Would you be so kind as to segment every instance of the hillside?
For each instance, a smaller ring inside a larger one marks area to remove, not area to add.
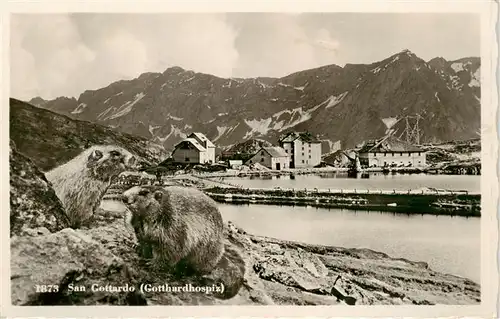
[[[480,59],[473,57],[452,61],[436,58],[426,62],[407,49],[383,60],[370,64],[348,64],[343,67],[331,65],[298,72],[281,78],[226,79],[173,67],[161,73],[145,73],[133,80],[116,82],[95,91],[85,91],[77,99],[62,97],[49,101],[38,98],[31,101],[36,105],[78,119],[94,122],[117,130],[138,135],[162,144],[169,149],[183,137],[193,131],[202,131],[220,147],[227,147],[251,138],[260,138],[276,143],[278,136],[291,130],[309,131],[318,134],[324,145],[331,147],[339,141],[343,148],[349,148],[367,139],[379,137],[384,134],[390,125],[399,120],[394,126],[397,135],[402,134],[406,124],[404,117],[420,115],[421,142],[436,142],[477,137],[480,126]]]
[[[103,126],[83,121],[73,120],[71,118],[10,98],[10,137],[19,152],[28,157],[41,169],[46,171],[63,163],[74,157],[84,149],[97,144],[115,144],[123,147],[141,157],[145,162],[158,163],[167,156],[165,150],[160,146],[152,143],[144,138],[118,132]]]

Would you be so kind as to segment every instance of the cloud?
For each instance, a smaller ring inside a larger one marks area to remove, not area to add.
[[[333,38],[327,29],[310,29],[301,24],[300,15],[288,14],[266,13],[268,14],[244,14],[232,15],[230,20],[239,31],[236,46],[240,54],[240,58],[235,69],[235,75],[242,77],[253,77],[262,76],[281,77],[300,70],[316,67],[320,65],[335,63],[336,55],[335,51],[341,44]]]
[[[98,89],[118,80],[132,79],[144,72],[163,72],[167,67],[176,66],[222,77],[280,77],[302,70],[330,64],[343,65],[347,63],[370,63],[381,60],[402,49],[407,48],[426,60],[438,56],[448,59],[479,55],[479,18],[471,14],[369,14],[347,13],[218,13],[116,14],[76,13],[72,14],[16,14],[11,16],[11,96],[23,99],[39,96],[49,99],[64,95],[77,97],[86,90]]]
[[[45,98],[54,98],[61,95],[78,97],[79,94],[88,89],[96,89],[107,85],[114,81],[134,78],[144,72],[162,72],[168,67],[177,65],[197,71],[225,77],[231,76],[238,57],[234,44],[236,33],[231,26],[226,23],[224,14],[60,14],[56,15],[14,15],[12,19],[11,68],[12,75],[11,86],[11,96],[26,99],[39,95]]]

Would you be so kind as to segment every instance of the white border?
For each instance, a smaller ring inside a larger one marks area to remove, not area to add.
[[[1,254],[2,268],[1,303],[0,316],[70,317],[81,316],[90,317],[163,317],[213,316],[246,317],[255,316],[294,317],[298,316],[333,317],[358,316],[369,317],[407,316],[416,317],[473,317],[492,318],[497,317],[498,287],[497,253],[498,233],[497,205],[498,195],[497,158],[498,151],[497,128],[497,116],[498,94],[495,72],[498,66],[498,46],[494,28],[497,21],[498,4],[493,1],[462,1],[456,0],[424,1],[335,1],[331,0],[289,1],[282,0],[252,1],[164,1],[98,1],[94,2],[72,1],[38,1],[34,3],[0,3],[3,53],[2,78],[2,113],[0,120],[2,150],[1,157],[3,164],[1,170],[3,202]],[[116,306],[82,307],[73,306],[69,307],[24,307],[4,306],[10,304],[9,225],[8,221],[9,201],[8,137],[9,95],[9,13],[104,12],[156,13],[161,12],[245,12],[243,11],[264,12],[440,12],[444,13],[459,12],[477,13],[481,15],[481,36],[482,164],[481,186],[482,192],[481,243],[482,250],[481,269],[481,278],[482,302],[480,306],[275,306],[176,306],[120,307]]]

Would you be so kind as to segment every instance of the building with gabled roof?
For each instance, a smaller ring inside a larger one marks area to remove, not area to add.
[[[215,146],[203,133],[199,132],[193,132],[187,137],[190,138],[195,138],[201,144],[206,148],[212,147],[215,148]]]
[[[196,132],[189,135],[189,136],[177,144],[174,148],[172,155],[174,162],[179,163],[197,163],[201,164],[208,163],[215,163],[215,145],[202,133]]]
[[[278,170],[285,169],[289,168],[289,156],[282,147],[263,147],[253,155],[245,164],[248,165],[258,163],[264,166],[273,170]]]
[[[289,166],[291,168],[296,168],[313,167],[321,163],[321,143],[315,136],[308,132],[290,132],[279,139],[279,144],[289,156],[290,161]]]
[[[357,150],[360,163],[363,167],[421,167],[426,166],[426,156],[424,150],[416,146],[403,141],[392,135],[385,136],[387,137],[372,141],[367,141]]]

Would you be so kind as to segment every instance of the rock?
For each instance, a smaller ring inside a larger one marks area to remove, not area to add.
[[[39,227],[35,228],[25,228],[21,229],[19,236],[35,236],[46,235],[50,234],[50,232],[47,228],[43,227]]]
[[[36,286],[51,285],[58,286],[59,294],[63,288],[63,279],[70,274],[90,273],[94,276],[105,276],[110,268],[119,266],[123,264],[123,260],[104,248],[84,232],[67,228],[56,233],[34,237],[21,237],[15,236],[11,238],[11,288],[13,305],[23,305],[35,302],[39,294],[36,290]]]
[[[350,304],[362,305],[427,304],[477,304],[481,301],[480,286],[467,279],[435,272],[424,263],[395,258],[369,249],[352,249],[304,244],[250,235],[230,223],[224,228],[225,254],[212,274],[201,277],[194,276],[179,278],[167,273],[155,272],[136,252],[137,240],[130,224],[130,212],[111,205],[101,206],[116,209],[115,213],[102,210],[97,214],[103,217],[95,228],[74,230],[67,228],[54,232],[44,226],[26,227],[37,223],[25,223],[11,239],[11,281],[12,301],[14,305],[271,305],[323,305]],[[135,291],[111,292],[107,291],[95,292],[91,290],[92,285],[121,287],[125,286]],[[140,283],[148,284],[152,287],[165,287],[177,290],[169,292],[154,290],[143,293],[137,290]],[[58,291],[50,293],[36,292],[35,285],[58,285]],[[339,300],[331,294],[332,286],[346,297]],[[70,291],[70,284],[74,287],[87,287],[85,291]],[[220,294],[214,288],[223,284],[225,288],[224,294]],[[204,291],[186,291],[189,287],[209,289]],[[335,280],[341,274],[341,280]]]
[[[56,195],[50,183],[45,176],[31,160],[22,154],[18,152],[13,142],[11,140],[10,150],[10,235],[20,235],[25,229],[43,227],[51,232],[55,232],[69,226],[69,221],[64,211],[62,204]]]
[[[317,279],[325,276],[327,272],[326,268],[321,263],[317,258],[311,254],[303,251],[287,251],[282,254],[275,254],[265,259],[254,264],[254,269],[260,278],[268,280],[275,281],[287,286],[294,287],[307,291],[322,289],[321,281]]]

